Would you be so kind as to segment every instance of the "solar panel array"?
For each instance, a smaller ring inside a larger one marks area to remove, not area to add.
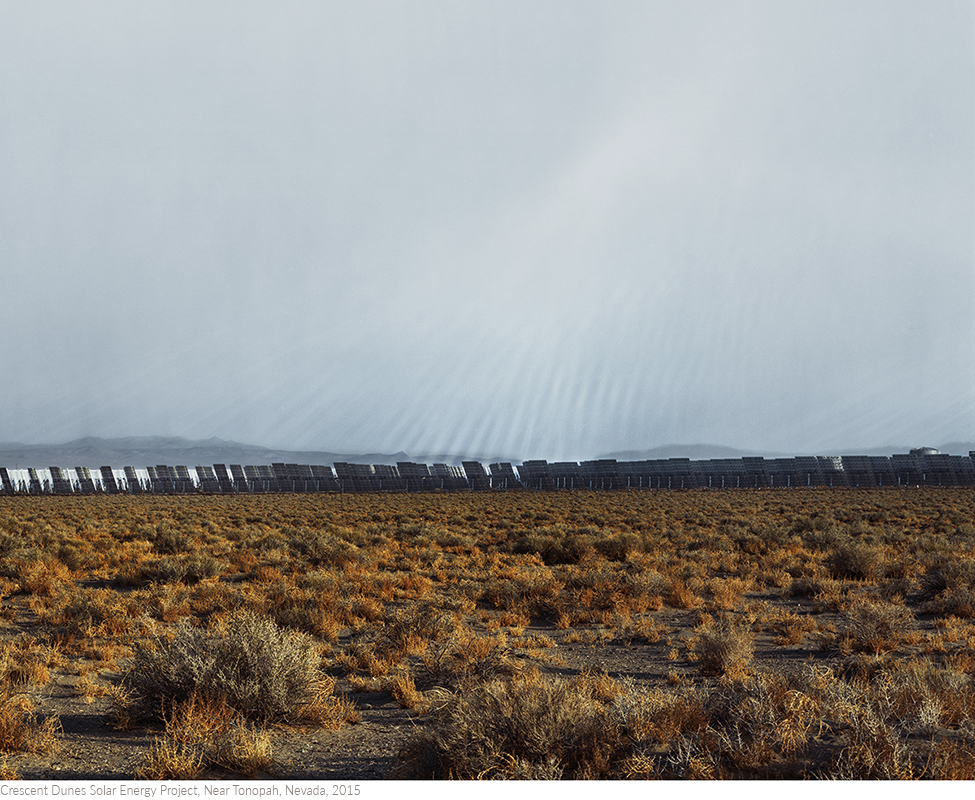
[[[137,474],[134,467],[126,466],[123,471],[126,477],[126,489],[131,494],[140,494],[144,491],[144,487],[143,483]]]
[[[66,471],[59,467],[49,467],[49,471],[51,475],[51,489],[54,494],[71,494],[74,490],[72,484]]]
[[[102,466],[100,469],[101,484],[103,491],[112,494],[117,494],[119,490],[112,468],[109,466]]]
[[[132,466],[123,467],[124,480],[117,479],[112,467],[104,466],[94,473],[87,467],[11,470],[0,466],[0,492],[7,494],[89,494],[98,493],[213,494],[252,493],[481,491],[514,489],[549,490],[574,489],[770,489],[816,487],[867,488],[921,486],[975,486],[975,450],[965,457],[920,450],[888,456],[804,456],[768,459],[752,457],[699,460],[680,458],[618,462],[612,459],[571,462],[524,461],[517,469],[509,462],[491,463],[487,471],[480,461],[464,461],[461,466],[407,462],[377,465],[338,462],[331,466],[276,463],[269,465],[216,465],[195,467],[159,465],[145,467],[145,481]]]

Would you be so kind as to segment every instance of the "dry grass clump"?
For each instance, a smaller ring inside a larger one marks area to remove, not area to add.
[[[601,536],[599,529],[593,526],[583,528],[567,529],[563,527],[545,527],[534,530],[526,534],[512,545],[512,552],[523,554],[533,553],[539,555],[546,565],[579,564],[593,556],[598,551],[607,558],[618,561],[624,560],[628,554],[638,549],[640,543],[638,538],[631,535],[622,538]]]
[[[20,776],[15,767],[10,764],[9,763],[7,754],[4,753],[0,758],[0,780],[6,781],[13,780],[20,780]]]
[[[651,606],[655,605],[659,609],[659,603],[668,592],[670,587],[670,580],[655,569],[649,568],[627,573],[625,580],[631,596],[648,598]]]
[[[941,559],[923,576],[920,594],[925,612],[960,617],[966,619],[975,618],[975,559],[966,558],[957,560]]]
[[[606,706],[578,687],[560,679],[544,679],[531,675],[520,678],[487,681],[456,695],[445,708],[435,714],[433,727],[421,733],[405,754],[407,761],[406,772],[410,777],[429,779],[491,779],[550,780],[564,778],[589,778],[606,776],[617,749],[624,745]]]
[[[964,726],[952,737],[941,732],[919,749],[912,737],[915,729],[898,716],[902,696],[895,704],[890,680],[882,687],[846,682],[827,669],[809,668],[789,675],[761,673],[740,679],[670,691],[637,689],[633,683],[590,676],[571,681],[533,676],[487,681],[453,697],[404,753],[404,776],[429,779],[732,778],[809,777],[854,779],[956,776],[966,774],[963,755],[972,751]],[[823,747],[823,733],[839,734],[842,746]],[[917,687],[916,677],[902,684]]]
[[[390,691],[393,697],[401,708],[410,709],[422,709],[425,705],[425,699],[423,694],[417,690],[414,679],[408,674],[402,674],[393,679]]]
[[[688,586],[682,578],[673,578],[670,582],[667,592],[664,598],[668,604],[675,608],[682,609],[690,609],[695,608],[703,604],[701,597]]]
[[[941,711],[949,696],[971,697],[968,681],[927,667],[877,675],[872,682],[846,681],[827,668],[809,667],[791,674],[758,673],[747,678],[675,691],[630,692],[616,702],[630,747],[621,764],[610,771],[631,778],[779,778],[884,779],[969,777],[975,770],[964,758],[973,754],[975,742],[967,710],[951,719]],[[925,731],[924,739],[916,738],[917,731]]]
[[[510,568],[503,571],[498,577],[490,579],[484,587],[484,599],[496,608],[501,610],[521,613],[529,618],[543,610],[550,610],[554,608],[563,585],[551,575],[547,568],[530,565],[524,567]]]
[[[917,755],[897,730],[871,708],[859,706],[850,714],[846,736],[848,743],[831,766],[830,776],[842,780],[901,780],[922,777],[923,767],[918,762]]]
[[[379,635],[377,649],[381,652],[401,658],[407,655],[419,656],[433,644],[449,641],[461,628],[459,614],[426,604],[412,602],[397,610],[388,617]]]
[[[727,619],[723,619],[701,628],[695,650],[701,675],[735,678],[742,675],[751,663],[754,650],[754,635],[749,627]]]
[[[678,732],[674,737],[668,755],[660,764],[661,777],[771,777],[777,767],[793,763],[808,744],[821,720],[822,706],[801,683],[773,675],[760,674],[752,677],[723,683],[713,689],[696,691],[696,702],[707,722]]]
[[[711,598],[707,605],[710,610],[732,611],[740,606],[743,601],[742,595],[746,587],[745,582],[740,579],[732,578],[715,578],[708,582],[707,587]]]
[[[23,634],[16,638],[0,643],[0,685],[8,685],[14,687],[46,685],[50,679],[50,669],[60,658],[59,648],[43,644],[31,636]]]
[[[305,635],[280,628],[270,619],[245,611],[230,616],[223,625],[206,632],[182,621],[171,638],[157,628],[151,629],[147,641],[137,643],[133,665],[124,682],[132,696],[137,715],[160,718],[168,707],[198,694],[220,699],[245,717],[265,722],[290,722],[317,716],[323,675],[320,670],[320,659],[314,642]]]
[[[80,639],[90,639],[101,637],[123,636],[131,630],[133,620],[125,601],[115,592],[106,588],[93,589],[87,588],[78,589],[73,587],[71,591],[63,591],[42,609],[38,609],[38,621],[48,627],[51,637],[68,644]]]
[[[58,558],[43,558],[39,560],[27,558],[13,562],[14,573],[22,591],[29,595],[37,595],[46,596],[51,594],[71,580],[71,572]]]
[[[0,690],[0,752],[55,753],[59,747],[62,730],[60,721],[56,716],[41,717],[37,714],[35,704],[27,695],[15,693],[8,684]]]
[[[913,628],[914,618],[910,611],[903,606],[864,599],[860,599],[853,604],[848,613],[846,625],[840,639],[841,650],[848,648],[859,651],[877,654],[896,651],[908,632]]]
[[[440,687],[455,689],[463,689],[475,683],[496,678],[517,676],[525,669],[522,661],[513,658],[507,646],[505,634],[494,636],[479,636],[467,627],[460,629],[450,638],[431,647],[422,655],[422,662],[415,670],[415,678],[423,688]]]
[[[156,738],[146,754],[143,765],[133,776],[140,780],[193,780],[199,777],[204,768],[203,753],[201,749],[168,737]]]
[[[135,586],[153,583],[194,585],[206,579],[218,576],[224,567],[214,558],[206,554],[183,555],[177,556],[169,556],[147,560],[128,567],[118,578],[124,585]]]
[[[214,764],[222,768],[243,774],[250,778],[257,778],[259,773],[273,774],[277,765],[268,733],[244,721],[237,721],[229,731],[215,741],[210,758]]]
[[[838,579],[871,580],[877,577],[882,571],[884,562],[884,554],[880,549],[861,542],[849,542],[838,547],[826,560],[828,566],[833,577]]]
[[[165,734],[155,739],[145,755],[143,765],[135,777],[147,780],[195,780],[208,768],[217,767],[246,775],[252,778],[261,773],[273,773],[276,763],[268,734],[244,720],[224,701],[196,693],[175,704],[165,716]]]
[[[112,693],[109,688],[92,680],[88,674],[82,674],[78,679],[72,689],[72,695],[83,698],[89,703],[93,702],[96,697],[108,696]]]

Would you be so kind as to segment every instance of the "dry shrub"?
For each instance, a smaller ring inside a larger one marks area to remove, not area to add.
[[[849,725],[846,735],[848,743],[831,765],[831,777],[843,780],[902,780],[920,777],[923,768],[919,767],[907,743],[889,722],[867,705],[859,705],[849,717]]]
[[[431,644],[449,640],[459,628],[459,621],[457,615],[431,606],[428,604],[410,603],[392,614],[386,621],[378,638],[377,647],[380,651],[395,655],[397,659],[403,655],[421,655]]]
[[[186,698],[174,704],[171,710],[165,717],[167,735],[180,741],[192,744],[200,744],[208,742],[229,730],[235,716],[234,709],[222,698],[195,691]]]
[[[33,637],[22,635],[14,639],[0,643],[0,683],[14,686],[43,685],[48,683],[50,679],[49,666],[56,660],[58,650],[49,646],[41,645]]]
[[[162,584],[196,584],[205,579],[219,575],[223,569],[222,565],[211,556],[204,554],[185,555],[146,559],[136,564],[129,564],[118,573],[116,579],[120,584],[128,586],[142,586],[153,583]]]
[[[632,597],[645,596],[651,598],[661,598],[666,595],[670,587],[669,579],[653,568],[626,574],[626,585]]]
[[[333,615],[337,610],[335,598],[328,591],[320,592],[314,585],[299,587],[285,580],[268,585],[261,593],[262,609],[280,626],[320,636],[331,641],[337,640],[338,622]]]
[[[851,645],[856,650],[878,654],[897,650],[906,630],[913,628],[913,616],[906,607],[889,604],[879,604],[862,599],[855,602],[850,610],[844,636],[848,637]]]
[[[639,552],[642,546],[642,540],[636,534],[625,532],[614,535],[597,538],[594,544],[595,551],[608,560],[617,562],[625,561],[634,554]]]
[[[927,613],[950,615],[967,619],[975,618],[975,559],[961,559],[953,562],[942,559],[923,576],[919,599],[923,601],[922,609]]]
[[[704,676],[719,676],[736,677],[744,673],[751,661],[754,649],[754,635],[749,628],[728,620],[721,620],[702,629],[696,649],[700,673]]]
[[[905,728],[931,733],[942,727],[958,729],[975,718],[975,689],[971,677],[950,664],[942,665],[927,661],[912,660],[888,678],[884,687],[885,705],[893,716],[904,721]]]
[[[628,692],[615,702],[617,707],[622,713],[628,730],[633,740],[648,742],[665,747],[675,741],[703,730],[708,725],[708,717],[700,696],[693,691],[674,691],[650,690],[642,693]],[[675,673],[675,679],[668,682],[675,686],[680,686],[684,680]]]
[[[818,702],[805,693],[795,690],[789,690],[782,702],[781,720],[774,733],[783,753],[789,754],[799,750],[807,743],[813,724],[820,719],[821,707]]]
[[[353,673],[359,671],[366,671],[375,672],[372,666],[376,659],[373,643],[356,643],[351,645],[335,658],[335,663],[345,669],[347,673]]]
[[[13,780],[20,780],[20,776],[15,767],[9,764],[8,758],[7,754],[3,754],[0,758],[0,780],[6,781]]]
[[[46,559],[42,560],[29,560],[17,562],[14,566],[16,578],[23,592],[29,595],[40,595],[47,596],[52,594],[56,588],[60,588],[71,580],[71,572],[62,562],[56,559]]]
[[[25,696],[14,696],[8,687],[0,697],[0,751],[18,751],[22,749],[26,738],[30,715],[33,710],[33,705]]]
[[[72,688],[72,695],[83,698],[90,704],[96,697],[107,696],[110,692],[108,688],[100,684],[96,683],[87,675],[81,675]]]
[[[804,749],[814,733],[814,725],[822,719],[821,704],[800,681],[793,681],[782,676],[760,674],[738,680],[724,681],[709,689],[701,689],[694,693],[695,700],[702,708],[706,722],[676,737],[670,748],[663,777],[774,777],[776,766],[784,764]]]
[[[213,740],[229,731],[234,715],[233,709],[223,700],[194,691],[188,697],[174,701],[168,711],[164,709],[165,731],[164,735],[155,739],[146,752],[142,768],[136,774],[137,778],[147,780],[191,780],[197,778],[208,765],[207,751]]]
[[[506,648],[501,645],[506,640],[502,633],[498,638],[477,636],[467,628],[460,630],[448,640],[429,648],[422,657],[424,663],[415,671],[415,677],[423,687],[439,686],[453,688],[467,686],[474,682],[506,676],[515,676],[523,670],[521,664],[512,658]]]
[[[313,641],[305,635],[280,628],[270,619],[245,611],[229,617],[222,629],[205,631],[181,622],[171,639],[157,629],[151,630],[147,641],[136,644],[133,667],[124,680],[136,700],[140,715],[159,718],[167,707],[187,699],[196,693],[221,699],[246,717],[264,721],[295,721],[314,714],[323,676],[319,667],[320,659]]]
[[[58,635],[62,637],[87,637],[124,635],[130,630],[132,621],[123,599],[111,589],[91,589],[85,588],[66,596],[56,615],[47,620],[56,627]]]
[[[875,547],[859,542],[853,542],[842,545],[827,558],[826,562],[834,579],[873,580],[882,570],[884,562],[884,556],[883,551]]]
[[[675,608],[682,609],[690,609],[695,608],[701,605],[703,601],[697,594],[688,587],[682,579],[678,578],[673,578],[670,583],[665,599],[668,604]]]
[[[799,644],[804,638],[806,634],[816,630],[816,623],[812,618],[789,612],[783,612],[776,615],[777,618],[772,621],[772,627],[778,634],[775,639],[775,643],[780,646],[789,646]]]
[[[484,598],[496,608],[501,610],[519,613],[529,617],[542,611],[554,610],[562,587],[562,583],[555,579],[547,569],[525,569],[509,572],[507,577],[492,578],[485,586]]]
[[[844,582],[831,579],[825,579],[817,583],[816,590],[813,596],[814,604],[813,613],[820,613],[827,611],[842,612],[849,608],[851,601],[850,586],[844,586]]]
[[[654,643],[659,641],[666,628],[650,617],[641,617],[636,619],[632,619],[626,624],[621,632],[623,638],[628,641],[634,641],[648,643]]]
[[[407,674],[397,676],[393,681],[390,690],[393,697],[401,708],[410,709],[415,709],[419,707],[423,704],[424,700],[423,694],[417,691],[414,679]]]
[[[616,679],[604,672],[593,672],[589,671],[582,674],[571,680],[570,684],[576,689],[588,695],[593,699],[605,704],[615,699],[624,693],[625,689]]]
[[[155,618],[164,622],[172,622],[191,615],[192,609],[190,602],[192,590],[179,584],[173,585],[160,585],[151,587],[146,596],[145,604]]]
[[[414,599],[418,599],[427,595],[433,587],[433,582],[428,578],[415,572],[409,572],[400,577],[398,584],[399,588],[406,596]]]
[[[936,743],[927,767],[925,777],[932,780],[947,781],[975,781],[975,743],[969,739],[960,741],[942,739]]]
[[[361,721],[361,716],[352,701],[345,697],[335,695],[335,679],[326,675],[319,683],[314,701],[304,710],[307,720],[327,729],[336,730],[347,724],[353,724]]]
[[[243,774],[250,778],[257,778],[259,773],[269,774],[274,772],[276,765],[271,742],[267,733],[245,722],[238,722],[226,733],[215,740],[210,755],[210,760],[220,767]]]
[[[253,571],[251,578],[254,582],[262,584],[273,584],[280,583],[284,577],[280,571],[273,566],[262,565]]]
[[[638,753],[626,758],[623,763],[621,769],[622,777],[627,780],[650,780],[659,777],[657,762],[654,758],[643,753]]]
[[[454,696],[447,706],[435,714],[433,727],[423,731],[404,753],[407,760],[406,773],[415,778],[498,779],[520,779],[589,778],[606,776],[616,755],[623,747],[619,729],[603,704],[561,679],[541,679],[534,677],[487,681]]]
[[[193,780],[199,777],[204,768],[204,754],[200,748],[164,736],[156,738],[146,753],[143,765],[135,774],[135,778],[141,780]]]
[[[592,556],[598,545],[611,554],[605,557],[621,556],[614,560],[622,560],[639,545],[639,540],[617,542],[612,543],[603,538],[598,528],[591,527],[569,530],[561,528],[542,528],[528,533],[513,545],[512,551],[521,554],[538,554],[546,565],[578,564]]]
[[[175,704],[165,716],[165,734],[161,737],[157,737],[146,753],[144,763],[135,777],[149,780],[196,779],[207,767],[216,766],[241,773],[253,778],[260,773],[271,773],[275,766],[272,747],[268,734],[236,715],[233,709],[223,700],[195,692],[188,698]]]
[[[8,752],[52,753],[59,749],[62,729],[59,719],[54,716],[40,718],[36,713],[34,703],[25,695],[15,694],[9,685],[0,690],[0,751]]]
[[[707,588],[713,597],[709,607],[720,610],[727,611],[735,610],[741,603],[745,584],[743,580],[732,578],[726,579],[716,578],[708,582]]]
[[[315,566],[325,566],[340,567],[357,565],[367,561],[367,556],[355,544],[342,538],[334,531],[301,529],[292,533],[288,538],[288,544],[297,557]]]

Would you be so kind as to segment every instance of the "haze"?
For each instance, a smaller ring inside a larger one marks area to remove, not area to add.
[[[476,453],[572,460],[675,442],[711,442],[758,451],[835,453],[893,443],[927,444],[972,438],[975,418],[975,13],[972,2],[728,2],[152,2],[0,2],[0,441],[55,442],[83,436],[177,435],[338,452]]]

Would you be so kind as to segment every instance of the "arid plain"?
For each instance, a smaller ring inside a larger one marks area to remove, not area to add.
[[[5,778],[496,778],[525,779],[780,778],[975,779],[975,498],[969,488],[867,490],[533,492],[329,495],[0,497],[0,768]]]

